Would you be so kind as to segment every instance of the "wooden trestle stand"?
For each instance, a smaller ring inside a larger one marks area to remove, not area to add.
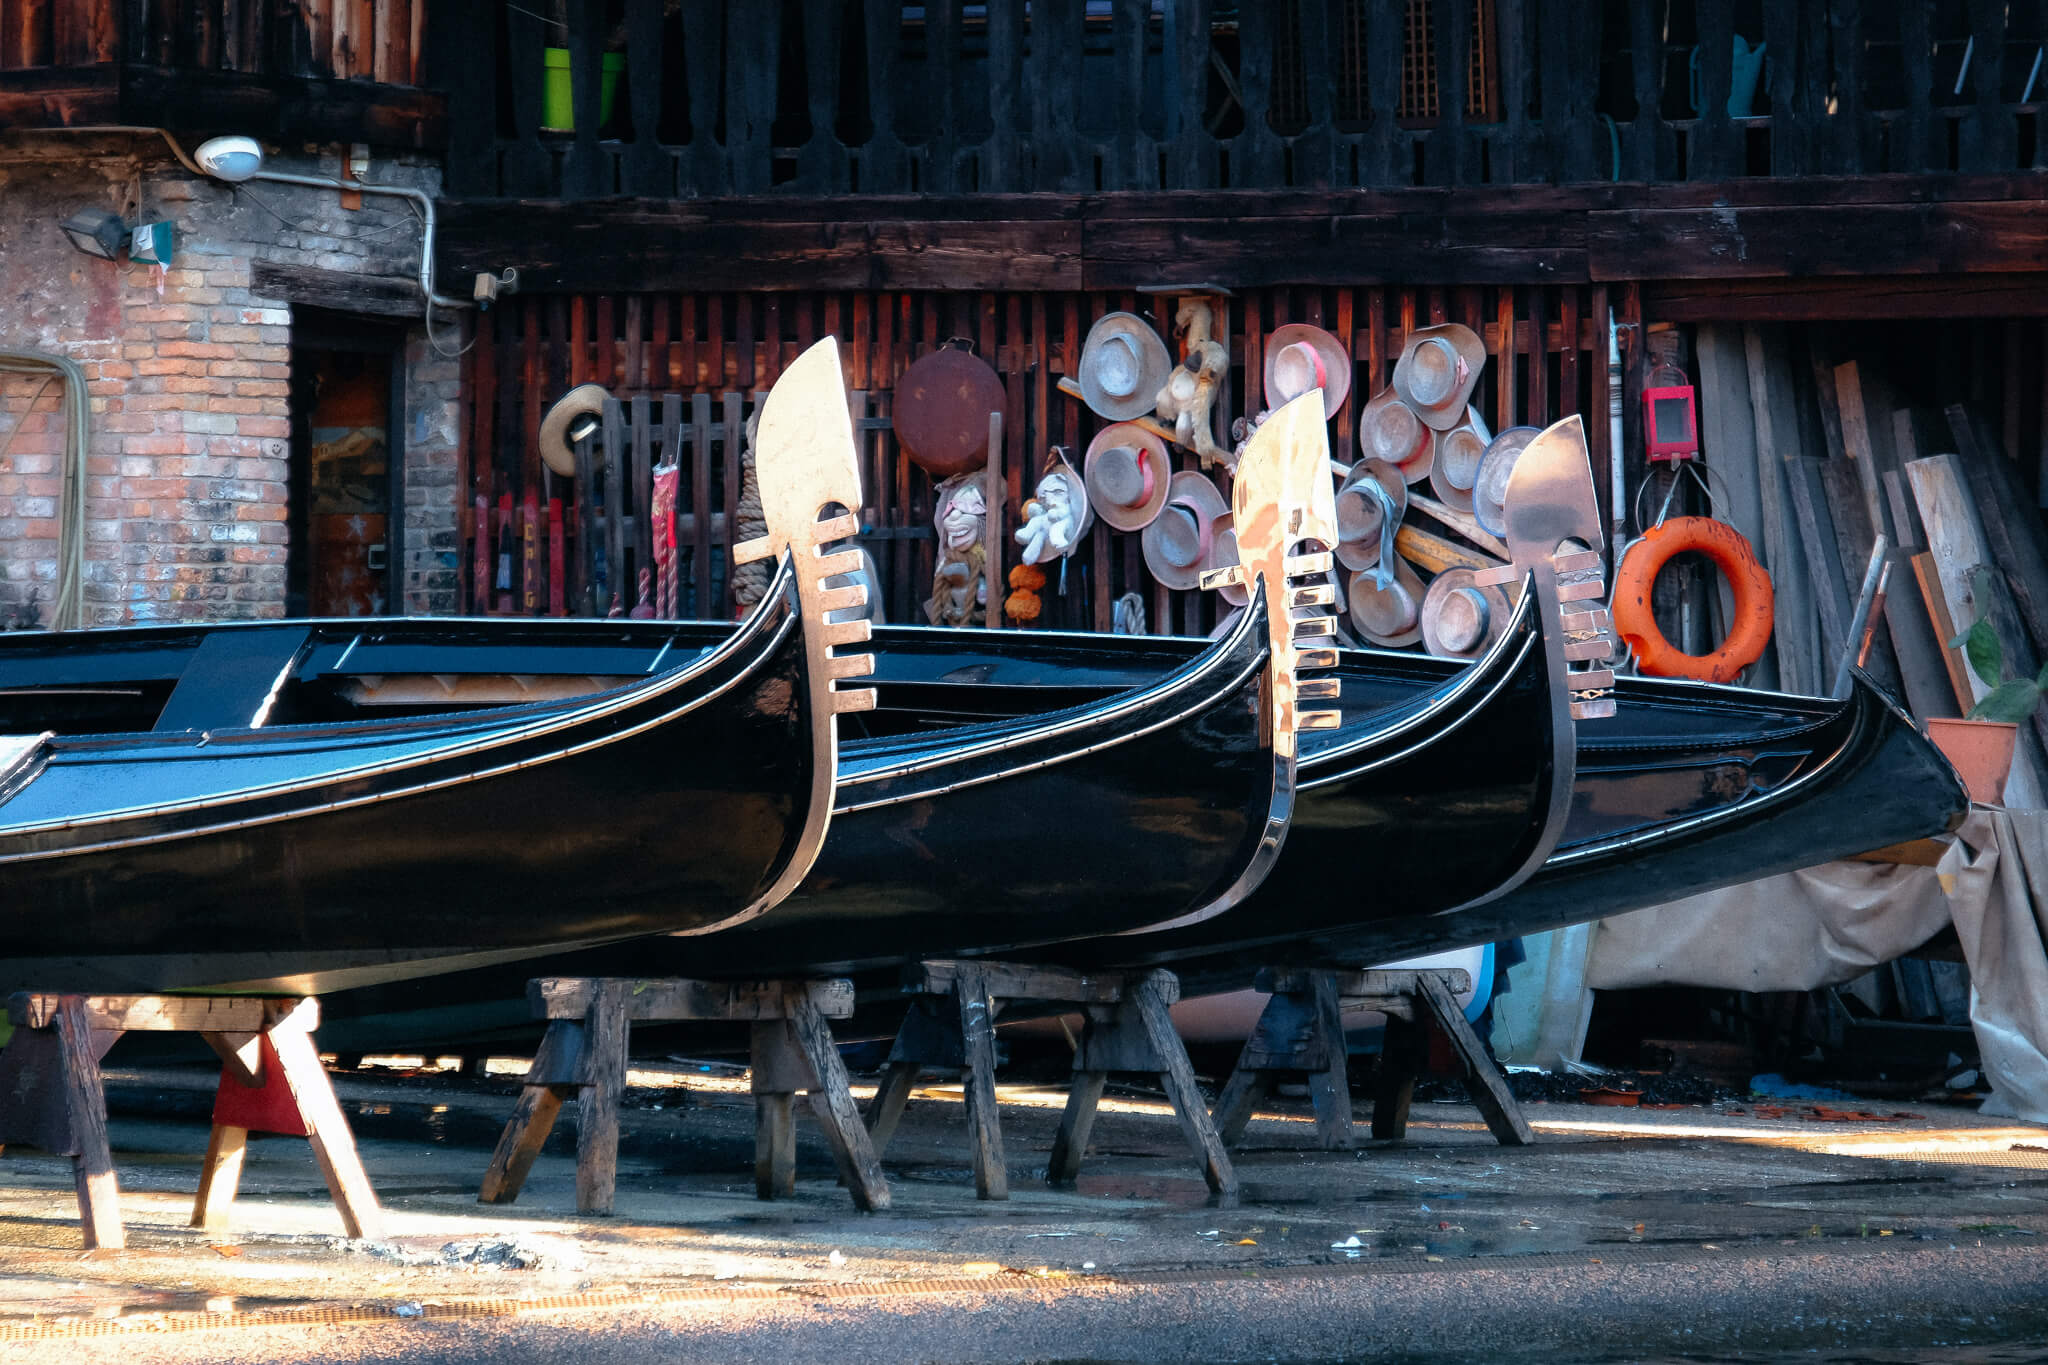
[[[0,1142],[20,1142],[73,1158],[85,1247],[118,1249],[126,1245],[108,1136],[100,1061],[123,1031],[199,1032],[224,1063],[191,1226],[215,1230],[226,1228],[250,1132],[306,1136],[350,1238],[381,1238],[383,1216],[311,1037],[319,1021],[316,1000],[237,997],[100,996],[18,993],[9,998],[9,1013],[16,1031],[0,1058]]]
[[[886,1209],[890,1193],[851,1096],[850,1081],[826,1020],[851,1016],[854,1004],[853,984],[845,979],[730,983],[675,979],[541,978],[528,983],[534,1013],[550,1022],[519,1099],[484,1176],[478,1201],[504,1205],[516,1199],[565,1099],[578,1098],[577,1206],[582,1214],[609,1214],[614,1202],[619,1135],[618,1106],[626,1075],[630,1021],[748,1021],[751,1025],[752,1088],[756,1102],[756,1191],[764,1201],[795,1193],[794,1092],[806,1091],[855,1205],[863,1211]]]
[[[1068,1100],[1048,1159],[1047,1180],[1054,1185],[1072,1184],[1077,1177],[1108,1076],[1115,1071],[1156,1075],[1212,1192],[1231,1200],[1239,1193],[1236,1174],[1202,1099],[1188,1055],[1167,1011],[1179,996],[1178,980],[1168,971],[1093,972],[979,960],[926,962],[906,975],[905,991],[915,997],[889,1054],[888,1068],[871,1108],[870,1124],[876,1152],[886,1149],[919,1074],[928,1066],[963,1067],[977,1196],[986,1200],[1008,1199],[1008,1181],[994,1083],[994,1021],[1007,1002],[1028,1000],[1083,1014],[1086,1022],[1075,1056]]]
[[[1276,1077],[1305,1076],[1309,1086],[1319,1143],[1326,1150],[1352,1146],[1351,1104],[1342,1016],[1346,1009],[1379,1011],[1387,1020],[1371,1127],[1375,1139],[1400,1139],[1405,1133],[1415,1082],[1427,1063],[1431,1028],[1444,1036],[1471,1097],[1499,1144],[1524,1145],[1534,1141],[1531,1129],[1454,997],[1471,986],[1468,974],[1459,969],[1346,971],[1268,967],[1257,974],[1254,988],[1272,994],[1217,1102],[1213,1118],[1224,1143],[1235,1146]]]

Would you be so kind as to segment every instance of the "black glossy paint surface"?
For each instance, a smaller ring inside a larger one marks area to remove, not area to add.
[[[795,852],[811,796],[813,759],[802,632],[790,598],[782,598],[717,656],[670,652],[677,667],[631,687],[570,702],[487,708],[458,715],[67,737],[0,802],[0,988],[155,990],[249,985],[310,990],[399,976],[481,954],[508,955],[697,927],[739,914],[773,882]],[[61,645],[106,677],[111,659],[134,663],[144,650],[95,651],[94,631],[41,640],[43,658],[61,657]],[[21,733],[35,719],[48,698],[0,696],[0,732]],[[32,669],[12,669],[0,644],[0,686],[20,686]]]

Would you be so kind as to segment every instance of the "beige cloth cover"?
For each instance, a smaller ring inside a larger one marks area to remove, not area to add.
[[[2048,1124],[2048,811],[1976,807],[1937,868],[1838,862],[1747,883],[1606,919],[1594,936],[1586,971],[1586,984],[1598,990],[1676,984],[1756,991],[1802,990],[1844,982],[1925,942],[1953,919],[1971,973],[1971,1017],[1987,1077],[1996,1091],[1983,1112]]]

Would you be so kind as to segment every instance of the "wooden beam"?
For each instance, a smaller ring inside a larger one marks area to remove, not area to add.
[[[90,1027],[96,1031],[175,1031],[241,1033],[284,1027],[308,1032],[319,1027],[318,1001],[254,997],[104,996],[83,997]],[[9,997],[9,1016],[15,1027],[42,1028],[54,1026],[63,996],[47,992],[21,992]]]
[[[1824,205],[1748,208],[1636,209],[1588,214],[1585,257],[1592,280],[1607,280],[1893,274],[2034,272],[2048,253],[2048,216],[2026,201],[1933,204],[1865,204],[1841,213]]]
[[[276,77],[129,63],[120,67],[119,121],[126,124],[168,128],[194,135],[233,132],[278,142],[339,141],[430,151],[442,150],[447,144],[446,100],[440,93],[411,87],[312,77]]]
[[[614,289],[622,278],[649,292],[723,290],[743,280],[751,290],[910,290],[989,289],[1032,291],[1076,290],[1082,287],[1079,226],[1060,222],[939,222],[893,219],[806,222],[709,220],[686,206],[525,202],[516,208],[487,201],[465,201],[443,210],[442,262],[453,278],[516,264],[528,291],[589,292]]]
[[[532,290],[608,290],[627,277],[651,291],[720,289],[744,278],[752,289],[1123,290],[1222,272],[1242,286],[1372,283],[1548,284],[1610,279],[1662,279],[1666,305],[1735,318],[1768,316],[1773,286],[1725,296],[1673,286],[1669,281],[1986,272],[2034,278],[2048,254],[2048,176],[1873,176],[1839,180],[1747,180],[1713,185],[1539,185],[1415,189],[808,197],[755,196],[676,200],[457,199],[443,205],[443,265],[452,275],[518,264]],[[1907,309],[1956,310],[1938,285],[1906,284]],[[1825,283],[1794,282],[1821,306],[1851,307]],[[1864,316],[1897,316],[1863,301]]]
[[[1796,517],[1783,457],[1798,454],[1798,427],[1789,356],[1784,328],[1743,328],[1744,357],[1748,374],[1767,567],[1773,578],[1775,610],[1773,644],[1780,671],[1780,685],[1789,691],[1816,695],[1830,685],[1821,668],[1814,589],[1807,558],[1799,542]]]
[[[1976,503],[1991,556],[2007,578],[2018,610],[2036,647],[2048,654],[2048,536],[2015,464],[1982,447],[1962,405],[1952,405],[1946,413],[1958,453]]]
[[[1095,975],[1058,966],[1024,966],[1001,962],[971,964],[952,960],[931,960],[907,971],[906,978],[915,988],[938,995],[953,990],[970,964],[976,968],[987,994],[999,999],[1040,999],[1074,1004],[1093,1003],[1114,1003],[1123,997],[1124,974]]]
[[[1645,310],[1657,321],[1688,323],[1719,321],[1890,320],[1927,318],[2048,316],[2048,272],[2035,271],[1978,275],[1937,274],[1914,276],[1885,275],[1856,277],[1660,280],[1645,284]]]
[[[1765,520],[1763,474],[1778,477],[1775,462],[1760,469],[1748,363],[1741,330],[1730,326],[1702,326],[1697,333],[1696,350],[1700,373],[1699,412],[1704,462],[1719,484],[1715,512],[1750,542],[1775,580],[1780,567]],[[1776,691],[1781,685],[1778,644],[1774,638],[1746,677],[1747,685]],[[1716,575],[1723,621],[1734,621],[1732,589],[1724,576]]]
[[[716,983],[679,979],[629,981],[625,999],[626,1017],[633,1021],[729,1020],[765,1020],[786,1018],[782,981]],[[600,978],[536,978],[528,982],[528,1000],[536,1017],[552,1019],[582,1018],[590,1007]],[[849,1018],[853,1010],[853,986],[845,978],[808,982],[810,1000],[827,1018]]]
[[[251,291],[255,296],[349,313],[412,318],[421,316],[423,301],[416,278],[369,275],[259,259],[251,265]]]
[[[112,64],[31,68],[0,73],[0,129],[12,131],[105,125],[120,121],[119,75]]]
[[[1589,277],[1581,215],[1510,212],[1463,214],[1417,212],[1390,216],[1351,211],[1305,221],[1301,216],[1252,213],[1229,219],[1089,219],[1084,230],[1084,289],[1111,290],[1186,282],[1191,263],[1239,288],[1283,285],[1413,283],[1493,284],[1532,281],[1582,281]]]

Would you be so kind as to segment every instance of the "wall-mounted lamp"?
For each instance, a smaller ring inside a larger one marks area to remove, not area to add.
[[[261,146],[252,137],[232,135],[212,138],[200,144],[193,154],[198,167],[206,174],[227,183],[239,183],[249,180],[261,170],[264,158]]]
[[[62,222],[61,229],[76,248],[85,254],[110,261],[117,258],[130,239],[129,229],[118,215],[106,210],[88,208],[76,212]]]

